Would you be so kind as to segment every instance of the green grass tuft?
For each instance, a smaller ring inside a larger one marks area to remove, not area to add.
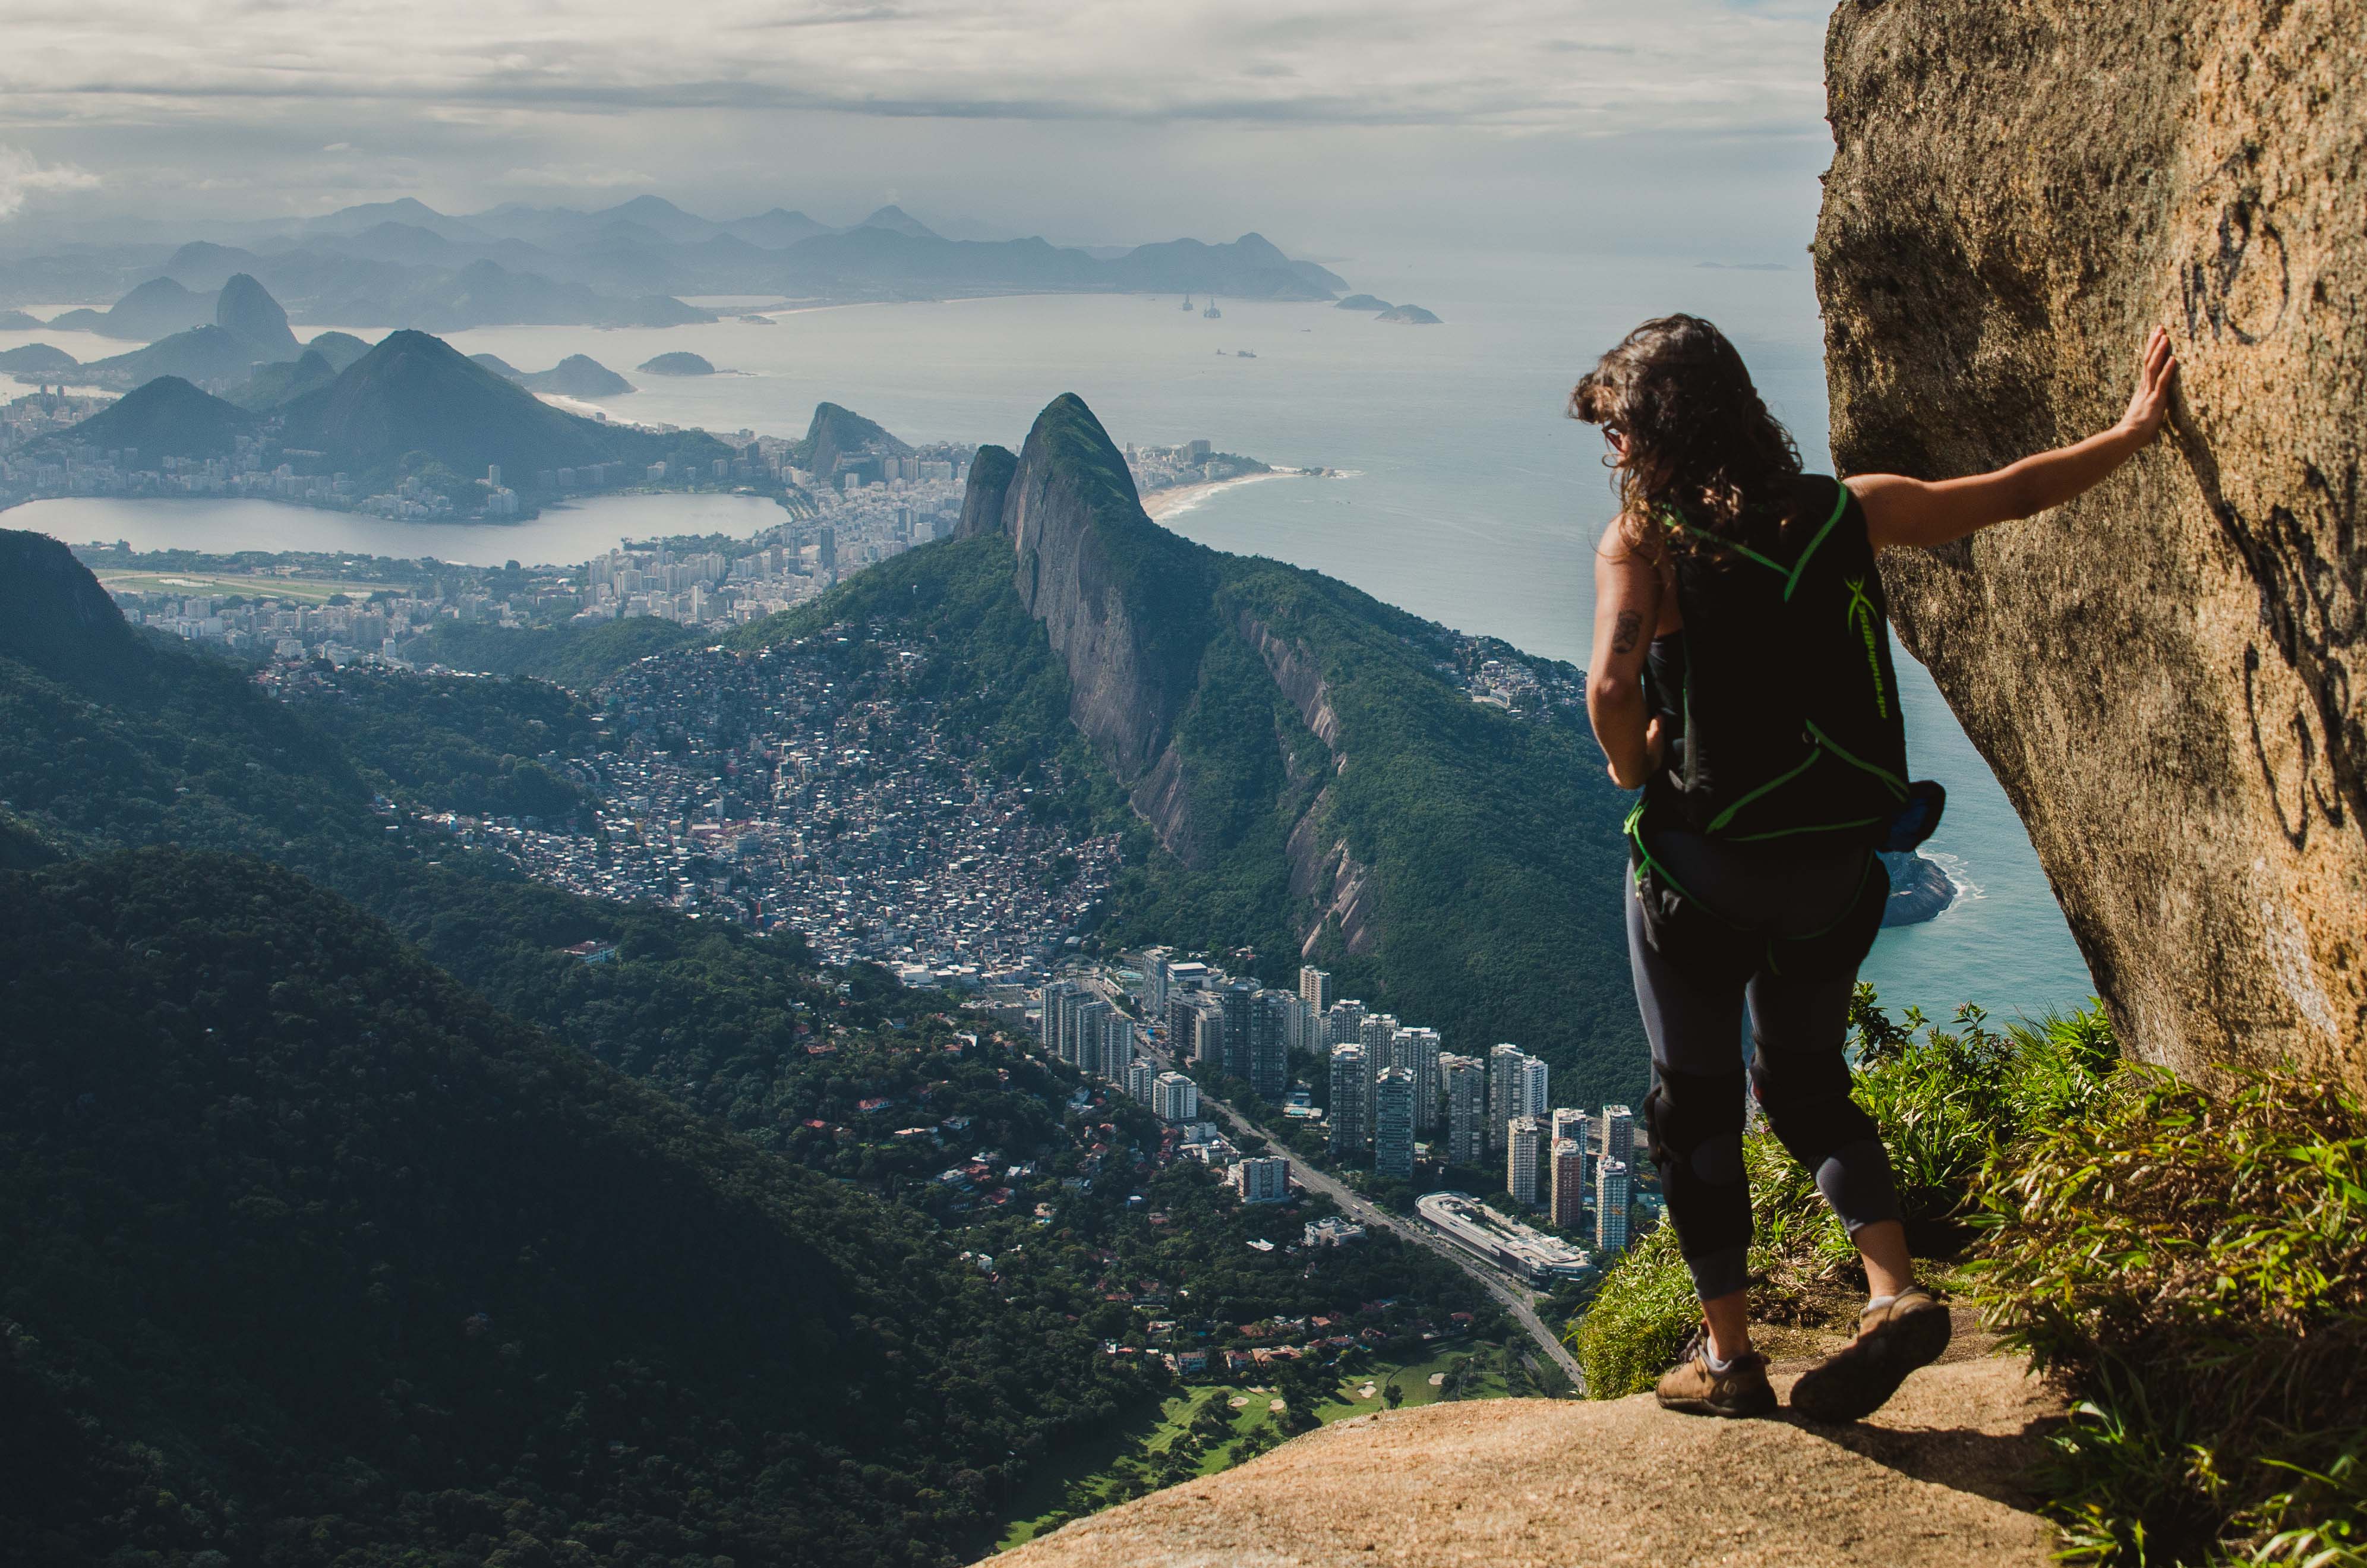
[[[2071,1560],[2114,1565],[2216,1560],[2360,1564],[2367,1531],[2367,1483],[2360,1475],[2367,1423],[2367,1107],[2338,1085],[2282,1073],[2231,1073],[2229,1092],[2209,1094],[2153,1069],[2129,1069],[2095,1103],[1992,1160],[1983,1185],[1986,1256],[1976,1269],[1986,1318],[2044,1370],[2083,1396],[2044,1480],[2064,1522]]]

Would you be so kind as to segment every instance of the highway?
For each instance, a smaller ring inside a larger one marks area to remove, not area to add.
[[[1291,1176],[1308,1190],[1331,1198],[1343,1214],[1370,1228],[1385,1228],[1455,1263],[1491,1294],[1523,1326],[1549,1358],[1567,1375],[1573,1388],[1583,1394],[1585,1384],[1582,1370],[1560,1339],[1535,1312],[1532,1295],[1523,1285],[1507,1278],[1441,1237],[1420,1221],[1404,1219],[1382,1210],[1302,1158],[1293,1157]],[[1204,1111],[1211,1108],[1224,1112],[1229,1121],[1253,1131],[1257,1125],[1230,1106],[1202,1090],[1201,1102]],[[1152,1043],[1147,1051],[1162,1069],[1173,1065],[1168,1054]]]

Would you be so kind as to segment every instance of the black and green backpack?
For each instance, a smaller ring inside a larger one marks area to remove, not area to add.
[[[1663,768],[1650,778],[1628,824],[1637,886],[1652,926],[1715,926],[1721,922],[1654,864],[1645,843],[1649,828],[1666,824],[1733,845],[1846,845],[1867,855],[1866,895],[1818,952],[1768,949],[1764,961],[1793,971],[1856,962],[1871,941],[1889,889],[1873,852],[1913,847],[1935,829],[1945,797],[1937,783],[1908,781],[1904,722],[1887,633],[1886,604],[1862,506],[1843,483],[1812,475],[1782,510],[1747,515],[1736,537],[1698,528],[1671,509],[1662,520],[1691,545],[1672,557],[1683,632],[1654,641],[1645,673],[1648,696],[1670,739]]]

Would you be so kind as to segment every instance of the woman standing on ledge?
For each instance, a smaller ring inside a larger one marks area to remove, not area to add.
[[[1633,876],[1625,910],[1632,967],[1652,1058],[1653,1086],[1644,1104],[1648,1147],[1706,1323],[1657,1392],[1664,1407],[1716,1415],[1763,1415],[1778,1403],[1748,1333],[1746,1256],[1753,1230],[1742,1153],[1746,1082],[1775,1135],[1809,1173],[1860,1250],[1872,1293],[1852,1342],[1799,1379],[1791,1401],[1813,1420],[1847,1421],[1868,1415],[1949,1342],[1948,1310],[1916,1283],[1885,1150],[1871,1119],[1852,1102],[1843,1036],[1857,969],[1871,948],[1889,890],[1874,851],[1912,847],[1936,826],[1942,799],[1936,785],[1909,783],[1876,551],[1936,546],[2064,503],[2107,477],[2157,433],[2177,365],[2163,330],[2151,335],[2127,414],[2106,433],[1985,475],[1932,483],[1893,474],[1805,476],[1793,439],[1767,410],[1734,347],[1706,320],[1676,314],[1645,323],[1603,358],[1572,392],[1571,416],[1603,426],[1624,508],[1599,543],[1589,713],[1616,784],[1644,792],[1627,823]],[[1747,1000],[1753,1048],[1746,1069],[1739,1041]]]

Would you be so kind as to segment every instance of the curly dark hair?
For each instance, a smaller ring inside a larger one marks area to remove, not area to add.
[[[1647,321],[1631,332],[1577,382],[1567,410],[1572,418],[1616,430],[1626,445],[1615,484],[1623,505],[1622,530],[1630,546],[1656,554],[1665,540],[1685,549],[1693,539],[1657,526],[1665,512],[1673,510],[1694,528],[1713,535],[1732,536],[1748,508],[1787,500],[1803,466],[1795,440],[1768,410],[1736,348],[1715,324],[1695,315],[1673,314]]]

